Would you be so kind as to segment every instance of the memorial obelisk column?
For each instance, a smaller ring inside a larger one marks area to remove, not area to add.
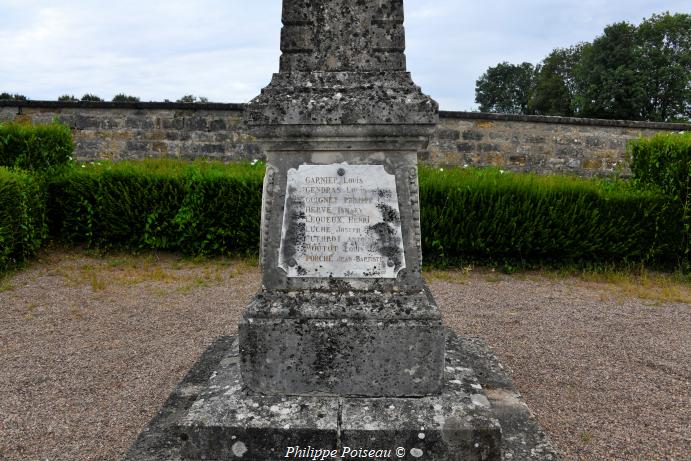
[[[495,360],[481,345],[444,331],[439,311],[420,274],[421,252],[417,152],[425,147],[437,121],[437,105],[414,85],[404,63],[403,0],[284,0],[280,71],[246,110],[246,123],[266,152],[267,168],[263,194],[261,259],[263,284],[241,319],[238,336],[220,339],[192,369],[133,447],[131,461],[169,460],[392,459],[443,461],[498,461],[505,458],[547,460],[559,459]],[[491,402],[478,377],[494,388]]]
[[[266,153],[267,167],[263,194],[261,248],[262,286],[245,311],[239,326],[238,351],[229,349],[176,427],[182,441],[180,452],[183,460],[234,459],[272,460],[290,458],[341,459],[365,451],[371,459],[392,459],[394,447],[399,459],[494,461],[500,459],[501,429],[472,370],[461,363],[457,349],[447,347],[440,313],[420,274],[421,252],[417,154],[427,143],[438,117],[438,106],[413,83],[404,61],[403,0],[283,0],[282,64],[270,83],[247,107],[245,122]]]
[[[438,118],[438,105],[415,85],[406,69],[402,0],[284,0],[280,69],[271,82],[247,107],[245,122],[266,153],[267,171],[264,185],[261,256],[262,288],[246,311],[239,328],[242,378],[247,388],[265,395],[422,396],[441,393],[444,364],[444,334],[440,314],[422,279],[417,166],[417,152],[425,147]]]

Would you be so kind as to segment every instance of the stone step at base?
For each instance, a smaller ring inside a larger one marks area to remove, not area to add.
[[[444,391],[438,396],[415,398],[346,398],[334,396],[271,396],[255,394],[244,389],[239,370],[238,357],[233,350],[220,364],[206,388],[178,425],[183,439],[182,456],[192,460],[221,459],[280,459],[292,453],[320,450],[320,458],[328,452],[326,459],[338,459],[352,452],[369,451],[392,454],[381,458],[392,458],[397,448],[403,448],[407,454],[400,459],[452,460],[500,460],[501,431],[498,421],[492,416],[490,403],[470,368],[450,366],[446,368]]]
[[[337,450],[337,458],[327,455],[324,459],[341,459],[345,448],[352,459],[357,450],[376,450],[368,459],[441,460],[524,460],[549,461],[561,459],[490,350],[481,340],[460,337],[447,330],[445,391],[441,396],[417,398],[363,398],[263,396],[248,393],[240,384],[238,345],[236,337],[221,337],[202,357],[176,389],[159,413],[139,436],[123,460],[130,461],[179,461],[196,459],[215,460],[249,459],[254,460],[312,459],[318,450]]]

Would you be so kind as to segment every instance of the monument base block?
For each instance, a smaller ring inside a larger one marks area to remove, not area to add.
[[[444,387],[443,393],[433,397],[411,398],[364,398],[317,396],[270,396],[253,393],[242,387],[240,379],[238,342],[236,337],[221,338],[204,355],[173,393],[161,411],[141,434],[124,459],[130,461],[232,460],[237,459],[263,460],[304,459],[501,460],[554,461],[559,457],[489,349],[480,340],[461,338],[447,330]],[[315,458],[318,449],[323,455]]]
[[[417,398],[375,398],[280,396],[267,396],[254,393],[243,388],[236,354],[224,359],[204,390],[179,425],[184,438],[182,456],[193,460],[258,459],[276,460],[301,450],[339,453],[334,457],[331,453],[323,459],[350,458],[347,453],[366,450],[382,453],[378,458],[397,458],[396,449],[403,448],[409,456],[403,459],[450,460],[500,460],[501,431],[498,421],[492,415],[490,403],[471,369],[460,366],[447,366],[443,393],[437,396]]]
[[[412,293],[374,293],[283,292],[261,293],[254,298],[239,326],[241,369],[244,384],[253,391],[264,394],[287,395],[329,395],[369,397],[405,397],[441,394],[444,369],[444,330],[438,309],[427,290]]]

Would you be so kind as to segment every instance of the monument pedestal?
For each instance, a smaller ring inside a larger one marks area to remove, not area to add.
[[[256,392],[265,394],[397,397],[436,395],[441,393],[444,358],[444,333],[441,315],[420,274],[421,256],[417,150],[424,146],[427,127],[408,126],[406,134],[399,125],[375,126],[319,126],[309,131],[303,126],[256,127],[267,156],[267,174],[265,179],[261,245],[262,289],[248,306],[239,327],[241,371],[245,386]]]
[[[193,460],[211,459],[218,460],[238,459],[267,460],[285,459],[286,455],[297,454],[291,447],[304,451],[337,452],[337,456],[328,455],[322,459],[339,459],[349,451],[362,450],[380,452],[380,456],[368,456],[367,459],[480,460],[500,460],[501,432],[499,423],[492,412],[491,405],[473,371],[450,360],[446,367],[443,390],[440,395],[417,398],[364,398],[329,396],[267,396],[244,389],[239,369],[238,351],[234,350],[221,363],[212,376],[207,386],[178,425],[185,441],[182,447],[182,457]],[[406,457],[396,453],[398,448],[405,449]]]
[[[442,391],[442,379],[444,359],[444,332],[439,312],[428,292],[408,293],[333,293],[301,291],[288,293],[262,293],[253,300],[239,326],[242,371],[245,385],[262,394],[297,395],[377,396],[420,396],[438,394]]]
[[[392,456],[385,458],[370,457],[363,459],[447,460],[558,461],[560,457],[513,386],[509,377],[482,340],[460,337],[447,329],[446,342],[444,391],[440,396],[419,398],[369,398],[265,396],[251,392],[242,386],[239,370],[240,362],[237,337],[219,338],[203,355],[173,392],[158,414],[141,433],[125,457],[123,461],[150,461],[233,460],[276,461],[288,459],[312,459],[318,449],[340,450],[337,458],[327,457],[323,459],[340,459],[344,449],[392,450]],[[291,447],[303,450],[285,457]],[[398,457],[397,448],[405,450],[404,456]]]
[[[157,451],[190,460],[355,459],[500,460],[503,448],[507,457],[527,454],[522,448],[506,448],[514,438],[531,447],[530,455],[513,459],[552,459],[549,449],[543,458],[538,441],[527,444],[527,413],[515,393],[496,394],[508,428],[504,428],[465,354],[453,335],[445,335],[439,312],[423,281],[417,160],[438,120],[438,105],[417,87],[406,70],[402,0],[284,0],[280,71],[247,108],[244,121],[266,154],[267,168],[263,193],[261,240],[262,287],[247,309],[239,328],[239,348],[234,342],[210,372],[208,384],[180,390],[187,396],[162,415],[178,438],[176,447]]]

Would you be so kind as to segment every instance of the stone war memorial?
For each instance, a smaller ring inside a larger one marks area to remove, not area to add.
[[[261,248],[262,284],[240,323],[237,336],[221,338],[200,358],[126,455],[127,460],[271,460],[290,459],[553,460],[559,457],[491,352],[483,343],[445,330],[440,313],[422,277],[417,153],[425,148],[438,120],[438,105],[415,85],[406,69],[403,0],[283,0],[280,71],[245,111],[245,124],[266,153],[267,167],[263,193]]]

